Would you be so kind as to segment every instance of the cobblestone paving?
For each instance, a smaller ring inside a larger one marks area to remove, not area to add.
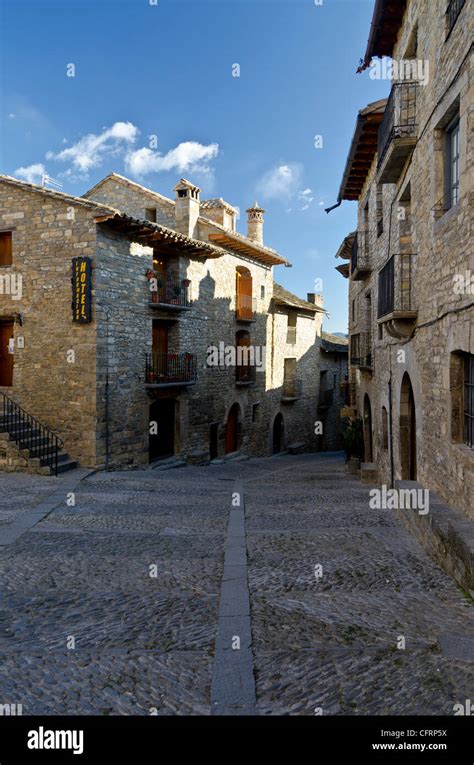
[[[23,714],[150,714],[209,714],[211,681],[230,494],[236,478],[244,481],[253,644],[258,710],[260,714],[313,714],[317,706],[326,714],[452,714],[453,703],[473,697],[474,664],[444,658],[437,639],[444,634],[462,637],[474,635],[473,609],[455,584],[434,564],[391,512],[369,510],[367,488],[345,475],[341,458],[333,455],[302,455],[226,463],[216,466],[159,471],[135,471],[88,476],[77,488],[75,508],[62,505],[0,552],[0,703],[23,704]],[[0,475],[2,519],[33,506],[58,485],[53,478]],[[323,565],[323,578],[316,582],[314,566]],[[403,634],[407,649],[398,651],[395,643]],[[75,648],[68,651],[68,637],[74,636]],[[158,576],[149,576],[154,564]]]

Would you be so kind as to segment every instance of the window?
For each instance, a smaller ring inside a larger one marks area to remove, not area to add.
[[[6,232],[0,232],[0,266],[8,266],[12,265],[12,231]]]
[[[382,406],[382,445],[384,450],[388,452],[388,415],[386,407]]]
[[[264,299],[265,297],[265,286],[263,285],[261,285],[261,299]]]
[[[383,202],[382,189],[377,187],[376,198],[376,208],[377,230],[377,238],[383,233]]]
[[[474,449],[474,355],[459,351],[451,354],[450,365],[451,422],[451,433],[452,441],[456,443],[464,443]]]
[[[296,311],[292,311],[288,314],[287,335],[287,344],[296,344],[297,320],[297,315]]]
[[[460,158],[459,145],[459,118],[457,117],[448,127],[446,131],[446,159],[447,165],[446,182],[447,188],[446,187],[447,209],[452,207],[459,201],[459,162]]]
[[[152,222],[156,222],[157,218],[157,212],[156,208],[146,208],[145,211],[145,219]]]
[[[259,421],[260,407],[260,403],[256,403],[252,405],[252,423],[256,423]]]

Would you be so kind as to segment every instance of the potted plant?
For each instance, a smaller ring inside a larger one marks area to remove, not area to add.
[[[343,433],[343,439],[347,464],[349,472],[356,473],[360,468],[360,464],[364,457],[363,423],[361,418],[357,418],[353,420],[350,420]]]

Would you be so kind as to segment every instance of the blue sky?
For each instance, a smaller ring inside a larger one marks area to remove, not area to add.
[[[336,272],[334,255],[345,234],[356,226],[356,203],[346,202],[327,216],[323,208],[335,203],[359,108],[388,94],[389,84],[354,72],[365,51],[374,0],[324,0],[321,6],[310,0],[155,0],[98,0],[1,0],[1,172],[40,182],[41,164],[52,177],[61,179],[64,191],[80,195],[111,171],[122,173],[170,197],[176,181],[183,175],[201,185],[203,198],[220,196],[243,211],[237,229],[246,232],[245,209],[256,199],[266,209],[264,241],[290,259],[294,268],[275,268],[275,279],[301,296],[314,289],[315,279],[322,279],[325,304],[330,314],[323,327],[329,331],[347,331],[347,282]],[[322,136],[323,148],[315,148],[315,135]],[[67,65],[74,64],[74,77],[67,76]]]

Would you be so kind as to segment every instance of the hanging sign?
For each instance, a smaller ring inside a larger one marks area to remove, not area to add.
[[[77,257],[72,259],[72,302],[73,322],[84,323],[90,323],[92,320],[92,301],[91,297],[92,287],[92,277],[91,258],[87,257]]]

